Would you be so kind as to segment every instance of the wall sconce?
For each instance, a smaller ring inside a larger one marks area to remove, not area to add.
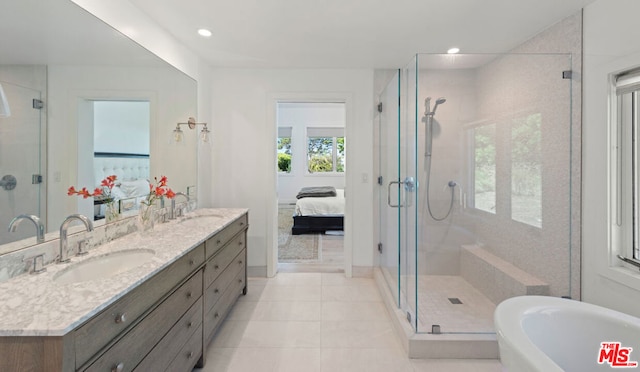
[[[190,129],[195,129],[198,124],[204,126],[200,133],[200,138],[203,143],[208,143],[210,138],[210,132],[207,127],[207,123],[197,123],[194,117],[189,117],[187,123],[177,123],[176,127],[172,133],[172,142],[177,143],[181,143],[184,138],[184,132],[180,128],[181,125],[186,125]]]
[[[0,117],[10,117],[11,113],[8,101],[5,93],[3,89],[1,83],[0,85]]]

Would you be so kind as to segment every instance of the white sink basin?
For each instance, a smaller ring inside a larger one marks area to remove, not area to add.
[[[180,223],[193,220],[201,221],[205,221],[209,220],[211,221],[223,218],[221,215],[208,213],[209,214],[189,214],[184,216],[179,222]]]
[[[150,260],[155,254],[154,250],[142,249],[131,249],[102,255],[74,264],[55,275],[53,280],[58,283],[67,284],[94,280],[108,278],[142,265]]]

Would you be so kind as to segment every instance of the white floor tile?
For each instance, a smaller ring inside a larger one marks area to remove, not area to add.
[[[254,308],[248,320],[261,321],[320,321],[322,306],[320,301],[301,301],[297,302],[285,301],[262,301]]]
[[[289,301],[293,302],[298,301],[321,301],[321,286],[297,286],[275,285],[267,285],[264,290],[261,297],[261,301]]]
[[[277,321],[249,321],[245,330],[239,343],[239,347],[244,348],[266,347],[267,348],[320,348],[320,331],[321,327],[320,322]]]
[[[240,298],[208,347],[205,368],[193,370],[197,372],[242,372],[246,371],[285,372],[293,371],[330,372],[413,372],[430,371],[441,372],[503,372],[499,360],[413,360],[408,358],[393,328],[390,318],[373,279],[369,278],[346,278],[342,273],[280,273],[276,278],[248,280],[249,294]]]
[[[304,286],[317,286],[321,285],[321,281],[322,277],[320,273],[279,273],[274,277],[269,280],[268,285]]]
[[[384,304],[381,302],[357,302],[353,301],[349,302],[336,302],[326,301],[322,303],[322,321],[389,321],[389,315]]]
[[[370,285],[375,284],[374,278],[365,278],[359,277],[353,278],[347,278],[344,273],[322,273],[322,286],[347,286]]]
[[[390,322],[355,321],[322,321],[322,348],[362,348],[399,349],[401,346],[398,340]]]
[[[374,301],[381,302],[382,298],[377,288],[373,282],[369,284],[354,286],[322,286],[322,301],[348,301],[346,302],[355,301]]]
[[[202,369],[194,369],[194,372],[276,372],[298,372],[302,371],[317,372],[321,372],[321,349],[287,348],[229,348],[227,349],[212,349],[209,351],[207,365]]]
[[[337,349],[323,348],[321,361],[322,365],[322,371],[341,372],[414,372],[409,360],[404,353],[404,352],[398,349],[363,349],[343,348]]]

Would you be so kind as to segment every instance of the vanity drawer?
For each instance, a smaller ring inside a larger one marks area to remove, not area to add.
[[[151,371],[163,371],[172,361],[186,344],[194,337],[202,340],[202,299],[199,299],[191,308],[171,329],[135,369],[134,371],[146,372]]]
[[[181,286],[163,302],[92,364],[84,371],[112,371],[114,367],[122,365],[118,372],[131,371],[163,337],[190,308],[194,304],[201,299],[202,291],[202,271],[200,270],[190,279]]]
[[[245,250],[243,249],[233,260],[231,264],[226,269],[205,291],[204,296],[204,309],[205,313],[208,312],[224,293],[227,288],[231,285],[238,272],[245,267],[244,260],[245,262]]]
[[[245,286],[245,268],[243,267],[241,271],[237,274],[221,297],[215,304],[209,312],[205,311],[206,314],[203,321],[204,325],[204,340],[208,342],[219,324],[228,312],[242,292],[242,291]]]
[[[212,256],[221,248],[232,238],[239,232],[247,228],[248,225],[247,214],[244,214],[221,231],[216,234],[205,242],[206,258],[208,259]]]
[[[116,336],[129,327],[143,314],[168,293],[183,280],[203,264],[204,260],[204,244],[197,247],[150,279],[145,282],[76,330],[74,334],[76,350],[76,367],[84,364],[97,352],[113,340]]]
[[[205,269],[205,286],[209,286],[226,268],[233,259],[238,253],[240,251],[246,247],[246,233],[240,233],[226,246],[222,249],[218,251],[216,255],[207,262]]]
[[[203,351],[202,341],[203,343],[202,334],[202,325],[200,325],[197,330],[183,347],[170,365],[164,370],[168,372],[188,372],[192,371],[200,356]],[[160,371],[163,369],[152,370],[155,371]]]

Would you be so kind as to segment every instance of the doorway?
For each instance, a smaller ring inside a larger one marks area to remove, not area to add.
[[[344,220],[345,208],[344,191],[346,179],[346,164],[347,148],[345,132],[346,122],[346,106],[345,102],[280,101],[276,102],[277,144],[277,185],[278,203],[277,252],[278,272],[344,272],[345,261],[344,246]],[[318,192],[309,194],[308,191]]]

